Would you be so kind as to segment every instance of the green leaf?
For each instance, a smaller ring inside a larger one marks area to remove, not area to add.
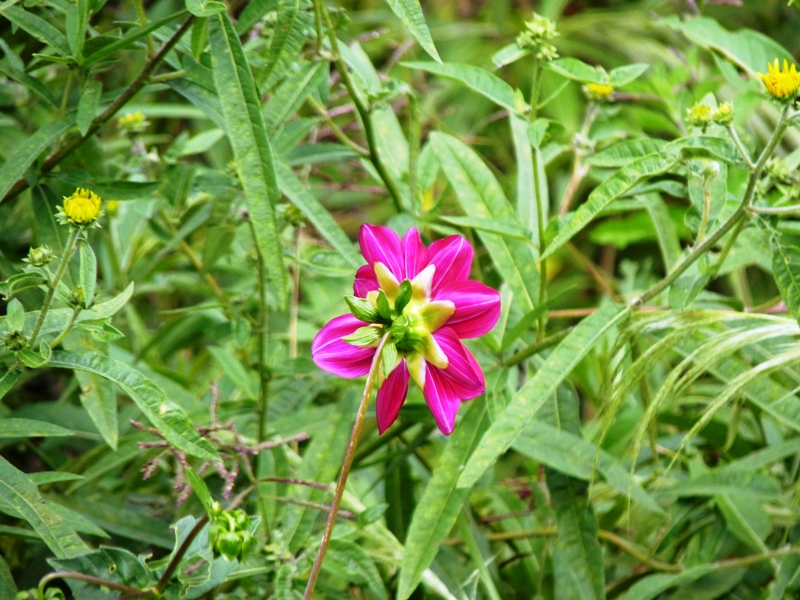
[[[601,67],[593,67],[575,58],[569,57],[563,57],[555,60],[546,64],[546,68],[560,75],[569,79],[585,83],[604,84],[609,84],[609,77],[606,71]]]
[[[58,51],[62,56],[69,57],[71,54],[71,49],[66,37],[57,29],[47,21],[36,15],[17,6],[11,6],[5,9],[3,15],[13,23],[37,39]]]
[[[139,40],[168,24],[175,19],[186,15],[186,11],[182,10],[156,21],[151,22],[147,26],[132,29],[128,31],[124,37],[103,47],[85,58],[81,67],[86,68],[96,63],[117,53],[118,51],[129,48]]]
[[[367,550],[352,541],[341,539],[334,539],[330,542],[325,562],[323,562],[322,570],[338,578],[343,578],[354,585],[363,586],[365,597],[376,600],[387,600],[386,587],[376,566]]]
[[[660,513],[664,511],[655,500],[643,490],[637,482],[630,477],[630,473],[613,457],[602,449],[598,450],[597,446],[572,432],[557,428],[538,419],[531,422],[513,444],[514,449],[523,454],[547,465],[570,477],[588,481],[592,478],[596,464],[597,469],[611,487],[624,496],[630,495],[632,500],[654,512]]]
[[[394,342],[390,340],[387,340],[384,345],[383,351],[381,356],[382,370],[385,376],[388,377],[394,369],[398,354],[396,346]]]
[[[17,438],[40,437],[66,437],[74,435],[75,431],[47,422],[23,418],[7,418],[5,419],[0,419],[0,438]]]
[[[518,223],[513,222],[495,221],[489,221],[479,218],[441,215],[439,219],[447,223],[458,226],[483,231],[530,243],[532,232],[520,227]]]
[[[58,102],[48,88],[38,79],[29,75],[23,71],[5,63],[0,63],[0,73],[28,88],[29,91],[37,95],[49,104],[53,108],[58,108]]]
[[[367,347],[375,345],[381,338],[381,332],[378,328],[370,326],[357,328],[352,334],[342,337],[342,340],[351,345],[361,347]]]
[[[71,481],[76,481],[84,479],[84,476],[73,473],[58,471],[41,471],[43,472],[32,473],[28,474],[28,479],[39,486],[60,482]]]
[[[527,427],[543,404],[603,335],[628,316],[629,308],[613,304],[606,304],[581,322],[556,347],[533,377],[515,394],[511,401],[483,437],[475,452],[471,457],[459,479],[458,486],[462,488],[470,488],[493,462],[511,446]]]
[[[4,559],[0,555],[0,600],[14,600],[18,590],[15,583],[8,566]]]
[[[434,62],[421,61],[401,63],[404,67],[421,70],[462,83],[498,105],[514,113],[519,113],[522,107],[518,107],[513,88],[503,80],[482,68],[468,64],[448,63],[441,64]]]
[[[529,124],[527,131],[527,136],[529,141],[534,148],[538,149],[541,145],[551,121],[549,119],[539,118]]]
[[[625,85],[636,79],[646,71],[649,67],[649,65],[645,63],[636,63],[629,65],[622,66],[611,70],[609,74],[609,83],[617,88]]]
[[[156,429],[176,448],[204,460],[219,461],[220,457],[212,445],[201,437],[183,410],[172,402],[158,386],[130,366],[105,356],[93,353],[80,353],[57,351],[51,356],[50,365],[54,367],[79,370],[94,373],[113,382],[132,399]]]
[[[306,188],[290,167],[278,159],[276,166],[281,190],[296,208],[297,207],[314,226],[328,243],[341,254],[350,266],[356,269],[363,265],[364,261],[340,226],[330,214]]]
[[[624,594],[620,596],[620,600],[653,600],[671,588],[688,589],[688,585],[708,574],[715,572],[720,568],[712,564],[702,564],[687,569],[680,573],[660,573],[647,576],[637,582]]]
[[[18,368],[13,368],[5,366],[0,367],[0,401],[10,391],[22,375],[22,371]]]
[[[288,292],[286,271],[282,259],[282,248],[275,218],[274,208],[280,197],[272,152],[261,110],[260,97],[240,41],[225,12],[209,18],[210,36],[214,77],[226,123],[226,130],[235,156],[237,168],[247,201],[249,216],[252,222],[258,247],[264,261],[280,306],[285,306]]]
[[[0,456],[0,501],[11,508],[31,525],[52,552],[59,558],[67,558],[79,555],[88,551],[87,547],[79,537],[73,528],[68,525],[63,517],[56,513],[46,501],[41,497],[35,484],[28,479],[25,475]]]
[[[598,527],[594,512],[588,498],[587,484],[552,470],[548,470],[546,476],[555,511],[557,529],[558,533],[553,553],[553,562],[556,600],[600,600],[605,598],[605,580],[603,556],[598,539]]]
[[[618,171],[593,190],[586,202],[581,205],[548,246],[541,259],[547,258],[564,245],[598,215],[605,208],[617,198],[641,182],[652,177],[665,173],[673,166],[675,161],[660,155],[648,155],[629,164]]]
[[[236,24],[236,30],[239,35],[242,35],[252,28],[257,23],[268,13],[278,8],[281,4],[281,0],[253,0],[246,4],[239,17]]]
[[[102,85],[100,81],[91,80],[85,85],[80,96],[76,117],[76,124],[81,135],[86,135],[93,122],[98,106],[102,89]]]
[[[278,4],[276,20],[272,28],[269,48],[264,58],[265,69],[259,81],[263,84],[264,90],[271,90],[275,84],[285,76],[290,67],[297,59],[309,33],[313,28],[313,13],[305,9],[300,0],[285,0]]]
[[[211,514],[212,510],[213,498],[204,480],[195,473],[191,467],[185,468],[186,477],[194,492],[209,515]]]
[[[422,11],[419,0],[385,0],[391,9],[399,18],[420,45],[432,58],[441,64],[441,60],[436,49]]]
[[[89,242],[80,243],[79,253],[80,257],[80,280],[85,299],[84,306],[88,307],[92,305],[94,299],[97,280],[97,261],[93,250]]]
[[[226,11],[227,9],[226,5],[222,2],[214,0],[186,0],[186,9],[192,14],[197,17],[209,17]]]
[[[453,527],[469,491],[456,488],[460,470],[488,425],[486,402],[472,403],[449,439],[442,456],[426,486],[422,497],[417,505],[407,533],[398,582],[397,600],[406,600],[414,591],[422,579],[424,572],[429,568],[436,556],[441,542]]]
[[[264,109],[264,120],[269,130],[273,131],[285,121],[292,117],[309,96],[311,96],[328,77],[328,70],[327,63],[321,62],[306,63],[299,71],[288,78],[280,87],[267,103]]]
[[[766,73],[768,64],[777,58],[781,64],[784,59],[791,62],[794,58],[785,48],[762,33],[745,28],[732,32],[726,30],[714,19],[707,17],[700,17],[684,20],[674,16],[670,16],[660,20],[658,24],[681,32],[693,42],[701,47],[716,51],[754,77],[756,72]]]
[[[20,301],[15,298],[6,306],[7,314],[7,322],[9,330],[14,331],[20,331],[23,329],[25,321],[25,311]]]
[[[87,24],[89,17],[89,0],[77,0],[75,7],[70,6],[66,14],[66,27],[69,45],[74,55],[79,62],[81,61],[85,42]]]
[[[488,222],[498,221],[508,223],[521,228],[514,212],[493,174],[472,149],[455,138],[441,133],[433,133],[429,139],[445,173],[456,193],[465,213],[474,219],[482,219]],[[528,244],[479,230],[480,237],[489,252],[498,271],[514,293],[515,300],[523,311],[531,310],[538,295],[539,277],[534,249]]]
[[[724,469],[701,474],[688,480],[682,481],[671,487],[659,491],[666,495],[675,495],[679,497],[704,496],[712,496],[726,494],[734,496],[740,495],[767,500],[774,500],[780,497],[780,489],[777,480],[759,473],[746,472]]]
[[[530,50],[521,48],[515,42],[503,47],[492,56],[492,62],[497,69],[512,63],[530,54]]]
[[[253,379],[247,370],[238,359],[225,349],[218,346],[210,346],[208,350],[225,373],[249,398],[256,398],[258,395],[258,391],[254,384]]]
[[[783,244],[780,235],[775,235],[772,240],[773,256],[772,268],[775,279],[782,296],[793,317],[800,322],[800,248],[792,244]]]
[[[746,495],[734,496],[723,494],[715,498],[715,504],[722,514],[729,531],[754,551],[767,554],[768,550],[764,541],[771,532],[772,528],[769,518],[759,501]]]
[[[603,168],[619,168],[628,165],[632,160],[659,153],[666,147],[667,142],[657,139],[644,137],[631,139],[622,141],[600,151],[586,159],[587,163],[593,166]]]
[[[16,181],[22,178],[27,170],[42,153],[50,148],[58,138],[74,124],[74,114],[60,119],[51,120],[26,139],[16,146],[13,153],[9,154],[5,163],[0,168],[0,201],[4,198]]]

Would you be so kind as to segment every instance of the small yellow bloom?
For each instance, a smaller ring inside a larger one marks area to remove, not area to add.
[[[756,73],[764,83],[768,91],[773,97],[784,100],[793,100],[800,90],[800,76],[794,63],[789,67],[788,61],[784,60],[782,71],[780,68],[778,59],[775,59],[774,63],[768,65],[768,74]]]
[[[77,226],[85,226],[94,223],[100,215],[101,199],[98,195],[91,191],[83,188],[78,188],[71,196],[65,197],[62,212],[67,221],[71,224]]]
[[[589,83],[583,88],[590,100],[599,101],[604,101],[610,99],[611,95],[614,91],[614,86],[607,84],[601,84]]]
[[[132,133],[138,133],[143,131],[149,124],[144,118],[144,115],[140,112],[136,112],[127,114],[119,118],[118,121],[119,126],[126,131]]]
[[[693,126],[705,128],[709,125],[713,117],[711,107],[701,103],[696,103],[692,108],[688,110],[688,119]]]
[[[722,102],[712,116],[714,122],[720,125],[726,126],[732,124],[734,115],[733,105],[728,102]]]

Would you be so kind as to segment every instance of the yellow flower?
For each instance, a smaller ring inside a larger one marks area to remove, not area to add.
[[[590,100],[599,101],[604,101],[610,99],[611,94],[614,92],[614,86],[607,84],[601,84],[589,83],[583,88]]]
[[[67,222],[73,225],[81,227],[94,223],[100,215],[101,199],[98,195],[91,191],[83,188],[79,188],[70,196],[64,198],[64,204],[61,210],[63,216]]]
[[[144,115],[140,112],[136,112],[134,113],[130,113],[123,116],[118,119],[118,123],[121,128],[128,132],[135,133],[141,132],[150,124],[144,119]]]
[[[794,99],[800,89],[800,73],[798,73],[796,65],[792,64],[790,69],[787,59],[783,61],[783,70],[780,69],[778,58],[772,64],[768,64],[768,74],[756,73],[764,83],[768,91],[773,97],[784,100],[789,100]]]
[[[704,128],[708,126],[713,117],[712,112],[710,107],[701,103],[696,103],[688,112],[688,119],[693,126]]]

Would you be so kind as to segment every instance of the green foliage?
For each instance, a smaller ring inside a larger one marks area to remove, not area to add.
[[[800,104],[770,97],[758,73],[799,53],[800,12],[784,6],[715,7],[713,3],[538,2],[539,16],[519,12],[519,2],[255,0],[242,4],[203,0],[120,3],[10,0],[0,7],[0,598],[298,599],[309,581],[331,505],[343,499],[313,597],[389,599],[791,599],[800,594],[800,349]],[[365,262],[356,245],[361,223],[385,224],[401,235],[416,226],[427,245],[448,235],[464,235],[476,251],[470,277],[500,291],[503,309],[493,331],[465,343],[484,371],[487,391],[463,407],[450,437],[439,434],[423,396],[413,383],[395,424],[378,436],[374,398],[368,404],[347,485],[337,487],[364,382],[325,375],[310,358],[314,336],[331,318],[350,312],[365,323],[344,339],[357,351],[383,343],[374,383],[380,387],[402,359],[405,321],[391,338],[380,335],[394,315],[418,301],[410,282],[398,282],[397,294],[353,295],[353,275]],[[58,217],[78,187],[103,199],[96,224]]]

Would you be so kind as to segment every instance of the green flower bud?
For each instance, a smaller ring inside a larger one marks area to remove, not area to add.
[[[54,257],[52,252],[47,246],[41,246],[36,248],[30,248],[27,258],[23,259],[26,262],[35,267],[43,267],[50,263]]]
[[[715,123],[725,126],[729,125],[733,122],[734,114],[734,110],[732,104],[725,102],[720,104],[718,108],[713,114],[712,118]]]
[[[16,352],[23,349],[27,344],[27,340],[22,331],[14,330],[5,334],[2,340],[3,345],[9,350],[13,352]]]
[[[214,547],[216,551],[220,553],[229,563],[236,559],[242,549],[242,541],[237,533],[233,532],[229,532],[220,536]]]
[[[303,225],[305,221],[305,217],[301,211],[295,206],[291,204],[286,204],[285,215],[287,220],[292,226],[297,227]]]
[[[711,108],[705,104],[697,103],[688,111],[688,119],[691,124],[696,127],[705,128],[712,122],[712,115]]]
[[[70,297],[68,301],[69,305],[73,308],[80,309],[88,308],[86,305],[86,299],[84,291],[82,286],[77,286],[72,292]]]
[[[556,37],[559,35],[553,22],[545,17],[534,13],[532,20],[526,22],[523,31],[517,36],[516,41],[517,45],[521,48],[532,52],[537,60],[548,62],[558,58],[558,52],[551,42]]]
[[[247,560],[253,547],[255,544],[255,540],[249,531],[245,531],[240,534],[241,538],[241,551],[240,562],[245,563]]]

